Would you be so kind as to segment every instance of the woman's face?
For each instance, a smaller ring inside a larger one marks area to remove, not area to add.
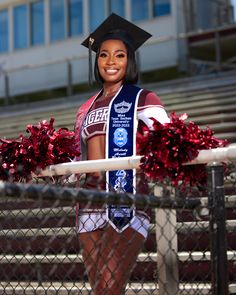
[[[116,40],[110,39],[112,40],[107,40],[102,43],[100,49],[97,62],[98,66],[99,72],[105,83],[115,83],[123,81],[124,78],[126,74],[128,58],[127,60],[127,50],[125,44],[120,40]]]

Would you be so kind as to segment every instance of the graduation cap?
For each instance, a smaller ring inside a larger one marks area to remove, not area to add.
[[[89,70],[90,80],[91,82],[92,55],[91,51],[97,52],[99,48],[101,43],[106,40],[112,39],[116,39],[121,40],[129,44],[131,48],[135,51],[148,39],[153,36],[147,32],[134,24],[119,16],[114,13],[112,13],[108,18],[97,27],[81,44],[89,49]]]

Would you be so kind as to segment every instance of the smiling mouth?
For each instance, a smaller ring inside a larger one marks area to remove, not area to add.
[[[119,71],[116,69],[107,69],[104,71],[108,74],[115,74]]]

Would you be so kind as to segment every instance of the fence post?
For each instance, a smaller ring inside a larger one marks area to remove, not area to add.
[[[208,177],[208,199],[210,219],[209,221],[211,252],[211,267],[212,295],[228,295],[228,271],[227,250],[226,215],[225,207],[224,190],[224,168],[222,164],[217,163],[213,163],[207,167]]]
[[[5,91],[5,105],[9,105],[10,98],[9,83],[9,78],[6,72],[4,75]]]
[[[159,290],[158,294],[163,295],[177,295],[179,288],[178,261],[177,237],[177,233],[176,231],[177,227],[176,214],[176,210],[166,209],[155,209],[156,229],[157,255],[157,270]],[[160,189],[162,188],[155,186],[155,195],[159,196],[164,194]]]
[[[222,69],[221,52],[220,35],[219,31],[217,30],[216,29],[215,36],[215,48],[216,62],[216,66],[217,72],[221,71]]]
[[[67,64],[67,82],[68,80],[67,87],[67,95],[68,97],[73,95],[73,78],[72,69],[72,65],[70,61],[68,61]]]

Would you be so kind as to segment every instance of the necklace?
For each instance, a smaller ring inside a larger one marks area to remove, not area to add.
[[[111,91],[107,91],[103,90],[103,94],[105,98],[106,97],[114,95],[120,88],[120,86],[118,89]]]

